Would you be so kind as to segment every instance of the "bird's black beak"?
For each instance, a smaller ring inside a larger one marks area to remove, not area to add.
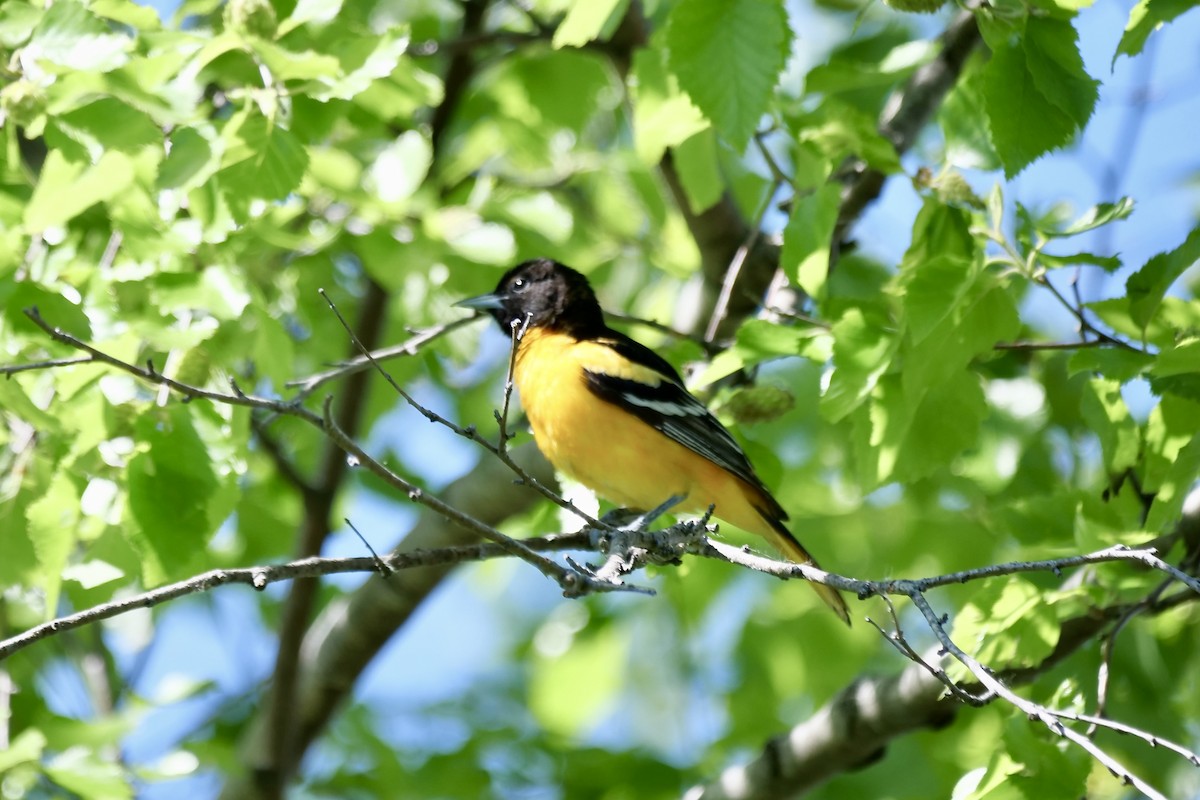
[[[506,298],[502,295],[494,293],[490,293],[462,300],[454,304],[455,307],[462,307],[482,311],[488,311],[502,309]]]

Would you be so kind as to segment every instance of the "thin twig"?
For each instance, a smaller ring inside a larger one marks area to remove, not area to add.
[[[989,669],[959,647],[951,638],[945,629],[943,619],[935,613],[922,593],[918,591],[910,595],[910,599],[922,614],[933,633],[944,648],[969,670],[982,685],[1023,712],[1032,720],[1040,721],[1052,732],[1076,744],[1087,752],[1126,785],[1131,785],[1153,800],[1167,800],[1164,796],[1081,733],[1062,724],[1057,715],[1045,706],[1026,699],[1015,693]]]
[[[537,553],[518,541],[431,495],[397,475],[364,451],[338,427],[330,412],[331,398],[325,402],[324,429],[333,441],[348,454],[354,456],[360,464],[395,488],[403,492],[412,500],[428,507],[455,523],[499,545],[509,553],[529,563],[561,586],[564,596],[574,597],[589,593],[622,590],[629,591],[632,587],[602,582],[563,566]]]
[[[376,565],[379,574],[384,577],[388,577],[392,571],[381,558],[364,535],[358,529],[348,517],[344,517],[343,520],[363,545],[367,549]]]
[[[1081,338],[1088,332],[1106,344],[1135,352],[1145,352],[1139,348],[1129,343],[1115,337],[1098,328],[1088,320],[1081,307],[1074,306],[1053,284],[1046,275],[1042,274],[1035,277],[1036,282],[1048,289],[1054,298],[1075,317],[1080,327]],[[1082,338],[1081,344],[1089,340]]]
[[[1200,767],[1200,754],[1174,742],[1141,729],[1100,716],[1090,714],[1051,709],[1046,711],[1061,719],[1087,723],[1093,727],[1108,729],[1120,734],[1127,735],[1143,740],[1152,747],[1162,747],[1183,757],[1194,766]]]
[[[1115,652],[1116,639],[1128,623],[1137,616],[1148,609],[1153,608],[1167,589],[1174,581],[1173,577],[1168,577],[1139,602],[1131,606],[1129,610],[1120,617],[1109,632],[1103,637],[1102,644],[1101,662],[1097,677],[1097,687],[1096,716],[1104,717],[1107,709],[1109,682],[1112,671],[1112,663]],[[1093,736],[1098,726],[1093,724],[1086,733]]]
[[[317,493],[317,487],[304,476],[284,451],[281,444],[268,429],[266,424],[260,415],[251,414],[251,427],[259,443],[285,481],[291,484],[304,496],[310,497]]]
[[[922,667],[943,684],[954,698],[975,707],[986,705],[995,696],[990,693],[979,695],[969,692],[957,683],[941,668],[930,663],[911,646],[905,637],[893,601],[886,594],[880,597],[886,605],[892,620],[892,631],[887,631],[868,616],[867,620],[884,638],[891,645],[906,658]]]
[[[0,375],[9,376],[29,371],[41,370],[73,365],[89,363],[97,360],[93,357],[87,356],[73,358],[53,359],[23,364],[0,366]]]
[[[413,336],[401,343],[369,352],[369,356],[360,355],[328,370],[300,379],[289,381],[286,386],[299,389],[298,396],[304,399],[325,383],[347,377],[370,367],[372,361],[383,362],[399,357],[416,355],[420,348],[442,336],[466,325],[474,320],[470,316],[411,332]]]
[[[712,343],[715,339],[727,312],[732,294],[742,267],[761,234],[762,222],[771,205],[771,201],[782,185],[781,179],[775,178],[755,218],[751,223],[749,232],[745,240],[737,249],[725,273],[721,288],[704,336],[705,341]]]
[[[1028,351],[1052,351],[1110,347],[1112,344],[1101,339],[1069,342],[1028,342],[1024,341],[1012,342],[1002,342],[994,344],[993,348],[997,350]]]
[[[656,321],[634,316],[613,312],[605,311],[605,315],[608,319],[619,322],[639,325],[665,334],[673,338],[693,343],[702,348],[709,357],[713,356],[725,349],[725,348],[706,340],[702,337],[680,331],[670,326]]]
[[[374,368],[406,403],[431,422],[443,425],[456,434],[477,444],[496,456],[518,476],[519,481],[533,489],[583,520],[587,525],[600,526],[603,525],[533,477],[512,458],[505,447],[493,443],[480,434],[474,425],[460,426],[421,404],[400,386],[382,366],[371,351],[364,347],[335,304],[323,289],[318,289],[320,293],[349,336],[352,342],[359,350],[364,364]],[[460,322],[472,321],[475,317],[469,317]]]
[[[275,565],[213,570],[132,596],[96,605],[91,608],[48,621],[0,642],[0,660],[42,639],[138,609],[149,608],[186,595],[205,592],[227,584],[246,584],[260,591],[270,584],[297,579],[349,573],[378,572],[376,557],[361,556],[346,558],[312,557]],[[472,562],[513,555],[495,542],[479,544],[395,553],[378,557],[389,570],[396,571],[424,567]],[[586,531],[569,534],[557,534],[524,540],[523,545],[530,550],[539,552],[588,548],[590,541]]]
[[[443,425],[459,435],[474,441],[481,441],[474,429],[464,428],[431,410],[418,402],[405,390],[398,383],[380,364],[371,352],[361,342],[351,326],[322,287],[318,291],[350,338],[352,343],[359,351],[367,366],[373,367],[388,383],[395,392],[410,406],[431,422]]]
[[[515,375],[520,343],[528,329],[530,318],[528,314],[523,320],[513,320],[510,327],[511,338],[509,358],[506,372],[501,409],[494,414],[498,425],[498,450],[500,454],[508,455],[508,443],[511,438],[508,429],[508,421],[510,412],[511,400],[515,387]]]
[[[153,384],[166,386],[187,398],[208,400],[229,405],[257,408],[302,419],[320,427],[320,417],[308,410],[291,402],[245,394],[239,391],[233,394],[212,391],[180,382],[160,374],[149,361],[146,368],[139,367],[112,356],[49,324],[40,314],[36,306],[23,310],[26,316],[53,339],[90,355],[90,360],[104,363]]]

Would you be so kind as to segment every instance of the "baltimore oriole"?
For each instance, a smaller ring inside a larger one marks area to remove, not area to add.
[[[766,539],[795,563],[817,564],[784,524],[787,514],[758,477],[743,450],[707,408],[687,391],[677,371],[654,351],[606,325],[600,305],[584,275],[548,258],[522,262],[504,275],[493,293],[462,301],[458,305],[489,312],[507,334],[515,323],[524,327],[515,356],[514,381],[538,446],[555,467],[615,503],[631,509],[651,510],[673,495],[684,497],[679,510],[696,512],[714,504],[716,517]],[[826,585],[811,583],[823,600],[849,625],[849,611],[838,591]]]

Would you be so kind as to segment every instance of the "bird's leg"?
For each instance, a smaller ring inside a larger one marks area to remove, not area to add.
[[[641,532],[646,530],[653,522],[683,501],[687,495],[673,495],[654,509],[636,516],[621,527],[625,530]]]

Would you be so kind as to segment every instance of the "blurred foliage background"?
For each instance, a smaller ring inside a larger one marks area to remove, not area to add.
[[[0,636],[203,572],[315,555],[364,555],[345,517],[378,549],[450,546],[471,537],[365,473],[305,420],[226,402],[186,401],[156,376],[229,395],[234,389],[319,409],[329,394],[340,426],[402,477],[515,536],[577,527],[484,451],[412,410],[368,370],[306,388],[293,385],[357,353],[318,290],[323,287],[369,349],[394,345],[463,316],[451,303],[491,289],[505,267],[547,255],[587,272],[608,308],[677,330],[616,322],[681,366],[741,440],[803,540],[833,572],[861,578],[908,577],[1155,542],[1170,561],[1196,572],[1197,535],[1178,520],[1200,468],[1200,313],[1197,288],[1195,21],[1184,4],[1006,0],[941,8],[835,0],[465,0],[185,0],[181,4],[10,0],[0,7],[0,349]],[[307,580],[261,592],[229,586],[50,637],[0,659],[0,797],[626,798],[760,796],[963,798],[1132,797],[1099,761],[1006,703],[887,705],[904,721],[864,764],[853,727],[828,731],[826,771],[813,780],[766,773],[743,794],[709,783],[807,720],[843,689],[915,669],[862,618],[894,623],[880,599],[852,603],[857,623],[847,631],[800,585],[707,560],[634,575],[659,593],[563,600],[556,586],[519,561]],[[1196,599],[1150,570],[1107,564],[977,581],[930,593],[957,642],[1039,704],[1108,716],[1196,750],[1200,737]],[[442,415],[494,437],[508,342],[482,324],[455,328],[385,362],[398,383]],[[1200,773],[1176,752],[1100,729],[1094,742],[1168,797],[1200,797]],[[25,312],[153,375],[146,381],[53,340]],[[919,652],[936,644],[918,613],[899,602],[898,624]],[[535,474],[552,479],[521,433],[517,455]]]

